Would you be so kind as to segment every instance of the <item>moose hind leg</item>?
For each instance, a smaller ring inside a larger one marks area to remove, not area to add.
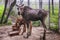
[[[43,20],[41,21],[44,28],[43,39],[44,40],[46,40],[46,26],[44,21]]]
[[[43,20],[41,20],[41,22],[44,28],[46,28],[45,21]]]

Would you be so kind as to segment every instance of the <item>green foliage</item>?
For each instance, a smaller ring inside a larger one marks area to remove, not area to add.
[[[3,13],[4,7],[4,5],[0,5],[0,20],[1,18]],[[7,16],[4,16],[4,20],[6,17]]]
[[[11,25],[12,24],[10,19],[6,24],[7,25]]]
[[[1,3],[2,0],[0,0]]]
[[[4,5],[0,5],[0,21],[1,19],[4,8]]]
[[[4,9],[4,5],[0,5],[0,21],[2,16]],[[10,25],[11,23],[10,19],[6,24],[0,24],[1,25]],[[5,14],[3,21],[3,23],[6,18],[6,16]]]
[[[54,6],[54,16],[52,13],[52,5],[50,5],[50,29],[55,30],[55,31],[58,30],[58,16],[59,6],[57,5]],[[48,5],[46,5],[45,4],[44,9],[48,10]]]
[[[50,28],[51,30],[58,31],[58,25],[54,25],[56,26],[50,26]]]
[[[4,5],[0,5],[0,19],[1,17],[4,9]]]
[[[15,16],[13,15],[15,15],[15,11],[13,9],[10,14],[11,15]],[[7,8],[7,13],[9,10],[9,8]]]
[[[54,15],[52,15],[52,5],[50,8],[50,22],[51,26],[50,24],[50,29],[57,30],[58,30],[58,6],[55,6],[54,9]],[[4,5],[0,5],[0,20],[2,15],[4,9]],[[34,21],[32,22],[33,26],[40,26],[40,21]],[[45,8],[44,9],[48,10],[46,9],[48,9],[48,5],[43,7]],[[10,19],[7,24],[10,25],[11,23]],[[14,11],[13,12],[12,10],[11,15],[14,15]],[[5,15],[4,20],[6,17]],[[33,7],[35,8],[34,5]],[[7,11],[9,10],[8,8]]]
[[[13,16],[15,15],[15,11],[13,10],[12,10],[10,15],[14,15]]]
[[[51,12],[50,15],[50,24],[53,23],[53,25],[50,25],[50,28],[56,31],[57,29],[58,31],[58,6],[55,6],[54,9],[54,15],[52,15],[52,11],[49,12]],[[51,9],[50,8],[50,10],[51,10]],[[53,26],[54,25],[56,26]]]
[[[0,24],[0,26],[9,25],[13,24],[11,22],[11,20],[8,21],[8,22],[4,24],[5,23]]]
[[[33,20],[32,25],[36,27],[40,26],[40,21],[34,21]]]

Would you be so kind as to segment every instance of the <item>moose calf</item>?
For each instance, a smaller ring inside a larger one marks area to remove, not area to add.
[[[16,21],[16,22],[12,27],[13,31],[19,31],[20,34],[21,28],[20,30],[21,25],[25,25],[23,27],[23,32],[21,34],[22,36],[25,31],[26,33],[26,22],[23,17],[19,16]],[[32,32],[32,25],[30,21],[30,29]]]

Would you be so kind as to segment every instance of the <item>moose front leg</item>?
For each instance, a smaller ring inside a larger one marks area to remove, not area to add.
[[[24,37],[24,38],[28,38],[31,34],[30,33],[30,27],[28,22],[27,25],[27,33]]]
[[[31,20],[29,24],[31,25],[29,25],[30,29],[30,36],[32,32],[32,25]]]

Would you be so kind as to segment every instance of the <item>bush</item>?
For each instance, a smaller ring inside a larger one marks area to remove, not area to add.
[[[1,19],[4,9],[4,5],[0,5],[0,19]],[[10,19],[6,24],[0,24],[1,25],[10,25],[11,23]],[[6,18],[6,16],[5,14],[3,21],[4,22]]]
[[[51,30],[58,31],[58,25],[54,25],[56,26],[50,26],[50,28]]]
[[[54,7],[54,15],[52,15],[52,11],[50,11],[50,24],[54,23],[52,24],[54,25],[50,25],[50,29],[55,30],[55,31],[58,30],[58,7],[56,7],[58,6]]]
[[[1,17],[4,9],[4,5],[0,5],[0,19]]]
[[[15,16],[13,15],[15,15],[15,11],[13,9],[10,14],[11,15]],[[7,13],[9,10],[9,8],[7,8]]]
[[[4,8],[4,5],[0,5],[0,21],[1,19]]]
[[[40,26],[40,21],[34,21],[33,20],[32,25],[36,27]]]
[[[58,5],[55,5],[54,8],[54,16],[52,13],[52,5],[50,5],[50,29],[55,30],[55,31],[58,30],[58,12],[59,8]],[[46,5],[45,4],[44,9],[48,10],[48,5]]]

